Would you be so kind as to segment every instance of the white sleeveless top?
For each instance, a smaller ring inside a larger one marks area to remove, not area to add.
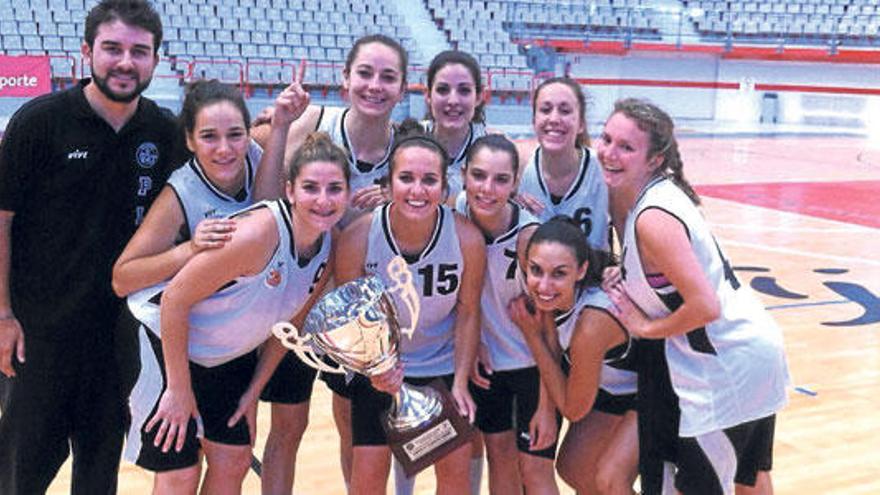
[[[509,301],[524,292],[524,287],[517,261],[517,241],[520,231],[527,226],[538,224],[537,219],[518,205],[511,203],[514,209],[512,221],[507,231],[495,239],[486,238],[486,268],[481,296],[481,342],[488,349],[493,369],[501,371],[520,369],[536,365],[534,359],[522,333],[510,317],[507,308]],[[463,191],[458,197],[456,203],[456,210],[465,215],[469,215],[466,196]]]
[[[448,197],[453,198],[457,198],[459,194],[463,189],[464,184],[462,172],[465,166],[468,152],[474,141],[487,134],[485,123],[479,123],[471,122],[469,125],[469,132],[461,149],[454,156],[450,155],[450,161],[447,170]],[[426,132],[433,135],[433,121],[427,120],[421,123]]]
[[[541,149],[539,146],[523,171],[518,192],[531,194],[544,204],[544,210],[540,216],[541,222],[546,221],[557,215],[565,215],[574,219],[583,230],[591,247],[605,250],[609,250],[609,232],[610,218],[608,210],[608,192],[596,153],[591,148],[581,147],[582,158],[577,175],[566,193],[555,202],[546,185],[541,164]]]
[[[453,212],[447,206],[440,206],[433,234],[423,252],[406,260],[421,303],[419,322],[411,339],[404,336],[401,340],[401,358],[406,376],[417,377],[437,376],[454,373],[454,334],[455,308],[464,265]],[[392,259],[401,254],[391,230],[390,219],[391,204],[386,204],[373,211],[365,263],[365,273],[378,275],[387,285],[392,283],[385,269]],[[411,316],[396,294],[394,298],[402,326],[411,327]]]
[[[326,132],[334,143],[345,150],[349,158],[349,167],[351,174],[349,185],[352,193],[363,188],[380,183],[388,175],[390,167],[390,154],[393,147],[395,135],[395,129],[392,125],[392,136],[383,158],[376,163],[372,164],[356,159],[356,151],[352,147],[345,126],[345,120],[350,110],[349,108],[322,106],[316,129],[318,131]],[[365,210],[356,210],[350,207],[338,224],[340,228],[345,226]]]
[[[659,208],[678,219],[686,227],[693,252],[720,301],[721,317],[702,328],[665,339],[665,351],[670,379],[681,409],[679,436],[688,437],[722,429],[771,415],[784,406],[789,378],[780,329],[748,287],[741,286],[724,258],[701,213],[681,189],[668,179],[662,178],[653,181],[643,190],[627,220],[623,242],[622,276],[629,296],[650,318],[662,318],[674,311],[683,301],[673,285],[655,289],[648,283],[636,241],[635,224],[640,214],[649,208]]]
[[[325,233],[320,240],[321,245],[315,256],[308,260],[302,259],[296,254],[291,221],[286,204],[280,200],[255,204],[251,209],[268,207],[275,218],[280,243],[263,270],[255,275],[240,277],[226,285],[206,299],[193,306],[189,316],[189,359],[203,366],[210,367],[226,363],[255,349],[271,335],[271,326],[280,321],[289,321],[304,305],[326,267],[331,245],[330,236]],[[134,316],[161,338],[160,303],[162,293],[169,283],[164,282],[129,295],[128,304]]]
[[[254,180],[262,154],[262,150],[258,144],[251,140],[245,159],[244,184],[241,194],[235,197],[229,195],[219,189],[211,182],[198,160],[194,157],[172,173],[167,182],[176,195],[184,214],[189,236],[182,236],[181,240],[189,240],[199,222],[208,218],[219,218],[226,217],[244,208],[253,204],[253,188]]]
[[[624,395],[637,393],[637,374],[633,371],[618,367],[628,356],[631,349],[631,340],[627,335],[627,342],[610,350],[606,353],[601,372],[599,387],[613,395]],[[612,304],[606,293],[599,287],[588,287],[581,290],[578,295],[575,303],[571,309],[555,317],[556,324],[560,345],[567,355],[572,337],[582,312],[587,308],[597,309],[607,313]]]

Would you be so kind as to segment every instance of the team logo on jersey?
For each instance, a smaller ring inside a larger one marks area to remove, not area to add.
[[[269,271],[266,278],[266,282],[267,286],[272,287],[278,287],[282,281],[282,277],[280,271],[274,268]]]
[[[136,160],[139,166],[143,168],[151,168],[158,162],[159,154],[157,146],[151,142],[144,142],[139,145],[136,151]]]
[[[281,284],[282,280],[282,270],[284,266],[284,261],[278,261],[275,266],[269,271],[266,277],[265,282],[267,286],[272,288],[277,287]]]

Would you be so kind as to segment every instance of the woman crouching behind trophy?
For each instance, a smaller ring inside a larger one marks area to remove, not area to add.
[[[391,452],[381,422],[382,412],[388,408],[401,383],[424,385],[440,377],[449,388],[458,413],[473,421],[476,408],[468,390],[468,379],[479,341],[479,303],[485,263],[485,243],[479,230],[468,220],[445,206],[447,155],[442,146],[422,132],[417,122],[408,119],[401,126],[391,157],[389,184],[392,201],[350,224],[342,234],[335,260],[335,276],[338,285],[370,273],[378,276],[389,286],[394,284],[385,268],[397,256],[404,257],[420,300],[420,317],[412,337],[400,339],[400,365],[386,373],[353,382],[352,405],[353,458],[351,490],[359,494],[384,494],[390,467]],[[465,443],[435,463],[438,493],[468,493],[469,487],[470,447]],[[401,326],[410,326],[409,315],[400,311]]]
[[[162,493],[196,493],[200,478],[200,458],[203,453],[209,466],[202,485],[202,493],[239,492],[250,463],[259,394],[286,351],[277,339],[271,337],[258,359],[257,350],[271,334],[272,325],[282,319],[301,323],[329,279],[328,263],[336,243],[330,233],[345,211],[349,195],[347,155],[324,134],[313,134],[293,157],[287,171],[286,199],[262,202],[233,215],[237,229],[221,249],[204,250],[191,258],[171,280],[130,295],[128,304],[141,323],[140,332],[142,369],[130,399],[132,419],[125,456],[147,470],[156,471],[155,491]]]

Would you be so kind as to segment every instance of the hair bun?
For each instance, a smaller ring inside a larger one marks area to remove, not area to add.
[[[549,219],[546,223],[555,222],[560,222],[568,224],[580,230],[580,225],[575,219],[568,215],[562,214],[557,214]]]
[[[413,137],[422,137],[428,135],[420,122],[413,118],[409,117],[397,125],[396,132],[400,138]]]
[[[302,146],[314,147],[319,146],[331,146],[335,145],[335,144],[330,137],[326,132],[318,131],[313,132],[309,133],[304,141]]]

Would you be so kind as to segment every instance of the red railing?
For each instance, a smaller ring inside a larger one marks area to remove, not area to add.
[[[298,80],[307,88],[321,91],[324,97],[336,89],[341,89],[341,74],[344,66],[339,63],[317,62],[311,63],[305,58],[298,62],[276,61],[263,61],[217,60],[193,58],[178,56],[170,60],[176,71],[172,74],[156,74],[155,78],[177,79],[183,84],[206,76],[215,77],[222,82],[237,85],[247,97],[252,96],[255,88],[263,88],[271,96],[278,86],[286,85],[287,81]],[[485,69],[486,99],[490,100],[492,95],[497,95],[502,102],[511,97],[520,102],[530,95],[538,83],[548,76],[529,71],[506,69]],[[71,61],[70,77],[54,77],[62,87],[68,82],[74,82],[85,76],[85,65],[82,59],[77,59],[70,55],[54,55],[50,58],[64,58]],[[425,80],[426,67],[412,66],[408,69],[409,79],[408,90],[412,92],[426,92]],[[502,84],[498,81],[506,81],[507,76],[529,81],[525,85],[511,84]],[[318,74],[326,75],[332,72],[340,74],[338,82],[332,80],[318,80]],[[288,69],[291,77],[286,78],[282,76]],[[264,70],[268,68],[274,68],[277,70]],[[266,75],[274,76],[266,79]]]
[[[49,55],[50,63],[50,73],[53,80],[56,80],[61,88],[65,88],[68,81],[73,82],[77,81],[76,74],[77,60],[71,55]],[[63,60],[68,60],[70,63],[70,71],[69,78],[64,76],[56,76],[52,67],[52,59]]]

